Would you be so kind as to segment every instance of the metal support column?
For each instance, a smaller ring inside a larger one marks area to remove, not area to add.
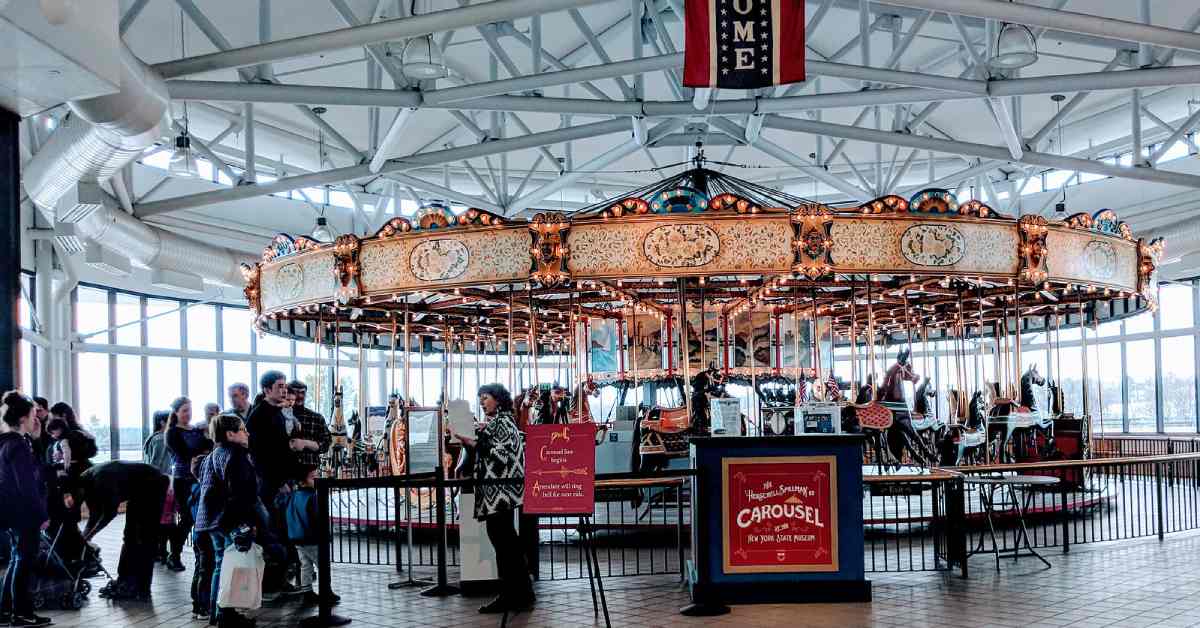
[[[0,299],[7,314],[0,321],[0,390],[12,390],[20,383],[18,308],[20,295],[21,267],[20,182],[19,126],[20,116],[0,108]]]

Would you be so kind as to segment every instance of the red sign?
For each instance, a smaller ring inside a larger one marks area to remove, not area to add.
[[[524,512],[529,514],[584,515],[591,516],[594,510],[595,456],[595,424],[585,423],[554,425],[530,425],[525,430],[526,446],[524,497]]]
[[[784,456],[724,459],[722,472],[723,570],[727,573],[801,572],[837,572],[838,568],[836,458],[832,456]]]

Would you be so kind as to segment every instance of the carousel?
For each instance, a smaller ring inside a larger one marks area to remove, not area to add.
[[[686,466],[689,438],[712,434],[764,436],[856,432],[867,435],[862,459],[875,470],[1087,457],[1092,415],[1085,389],[1081,415],[1064,412],[1058,373],[1044,373],[1022,360],[1022,339],[1036,332],[1055,350],[1060,330],[1152,309],[1163,242],[1139,239],[1109,210],[1074,214],[1059,222],[1037,215],[1007,216],[976,200],[961,200],[946,189],[925,189],[907,198],[891,194],[857,206],[830,207],[717,172],[698,160],[682,173],[574,213],[543,212],[526,221],[473,209],[456,214],[441,206],[424,207],[412,218],[394,217],[372,236],[343,235],[329,243],[279,234],[256,264],[244,267],[246,290],[259,330],[344,348],[383,350],[390,357],[392,402],[375,420],[360,406],[351,434],[336,399],[334,468],[397,474],[453,464],[453,445],[442,440],[441,427],[468,414],[475,392],[455,385],[460,369],[475,368],[477,383],[498,381],[514,392],[519,422],[594,422],[599,472],[634,471]],[[436,403],[414,404],[412,363],[438,360],[441,392]],[[933,369],[930,346],[939,346],[952,368]]]

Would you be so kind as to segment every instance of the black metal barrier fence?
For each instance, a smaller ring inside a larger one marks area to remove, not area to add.
[[[866,570],[872,572],[958,571],[967,576],[967,557],[986,535],[990,552],[990,533],[980,486],[972,483],[971,478],[1019,475],[1042,475],[1058,478],[1060,483],[1032,491],[1025,518],[1032,547],[1070,549],[1071,545],[1147,537],[1200,528],[1200,453],[950,468],[908,475],[883,473],[864,477],[863,498]],[[438,480],[433,473],[361,478],[321,478],[317,484],[319,512],[328,535],[321,549],[321,585],[337,565],[384,565],[409,575],[422,569],[444,581],[453,567],[459,566],[458,521],[473,514],[458,511],[459,495],[473,480]],[[690,470],[644,474],[603,474],[597,477],[596,508],[593,519],[602,576],[670,575],[682,579],[690,549]],[[575,517],[540,518],[537,535],[525,538],[540,581],[582,578],[587,575]],[[1004,494],[996,494],[992,520],[1001,551],[1015,547],[1019,526],[1016,505]]]

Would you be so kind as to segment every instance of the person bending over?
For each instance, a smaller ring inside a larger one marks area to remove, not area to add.
[[[102,597],[113,599],[126,599],[149,600],[157,542],[158,530],[169,483],[169,479],[152,466],[144,463],[117,460],[102,463],[92,467],[64,485],[64,503],[69,508],[85,503],[90,514],[84,532],[84,538],[89,541],[117,516],[120,504],[125,503],[125,526],[116,582],[101,591]]]

